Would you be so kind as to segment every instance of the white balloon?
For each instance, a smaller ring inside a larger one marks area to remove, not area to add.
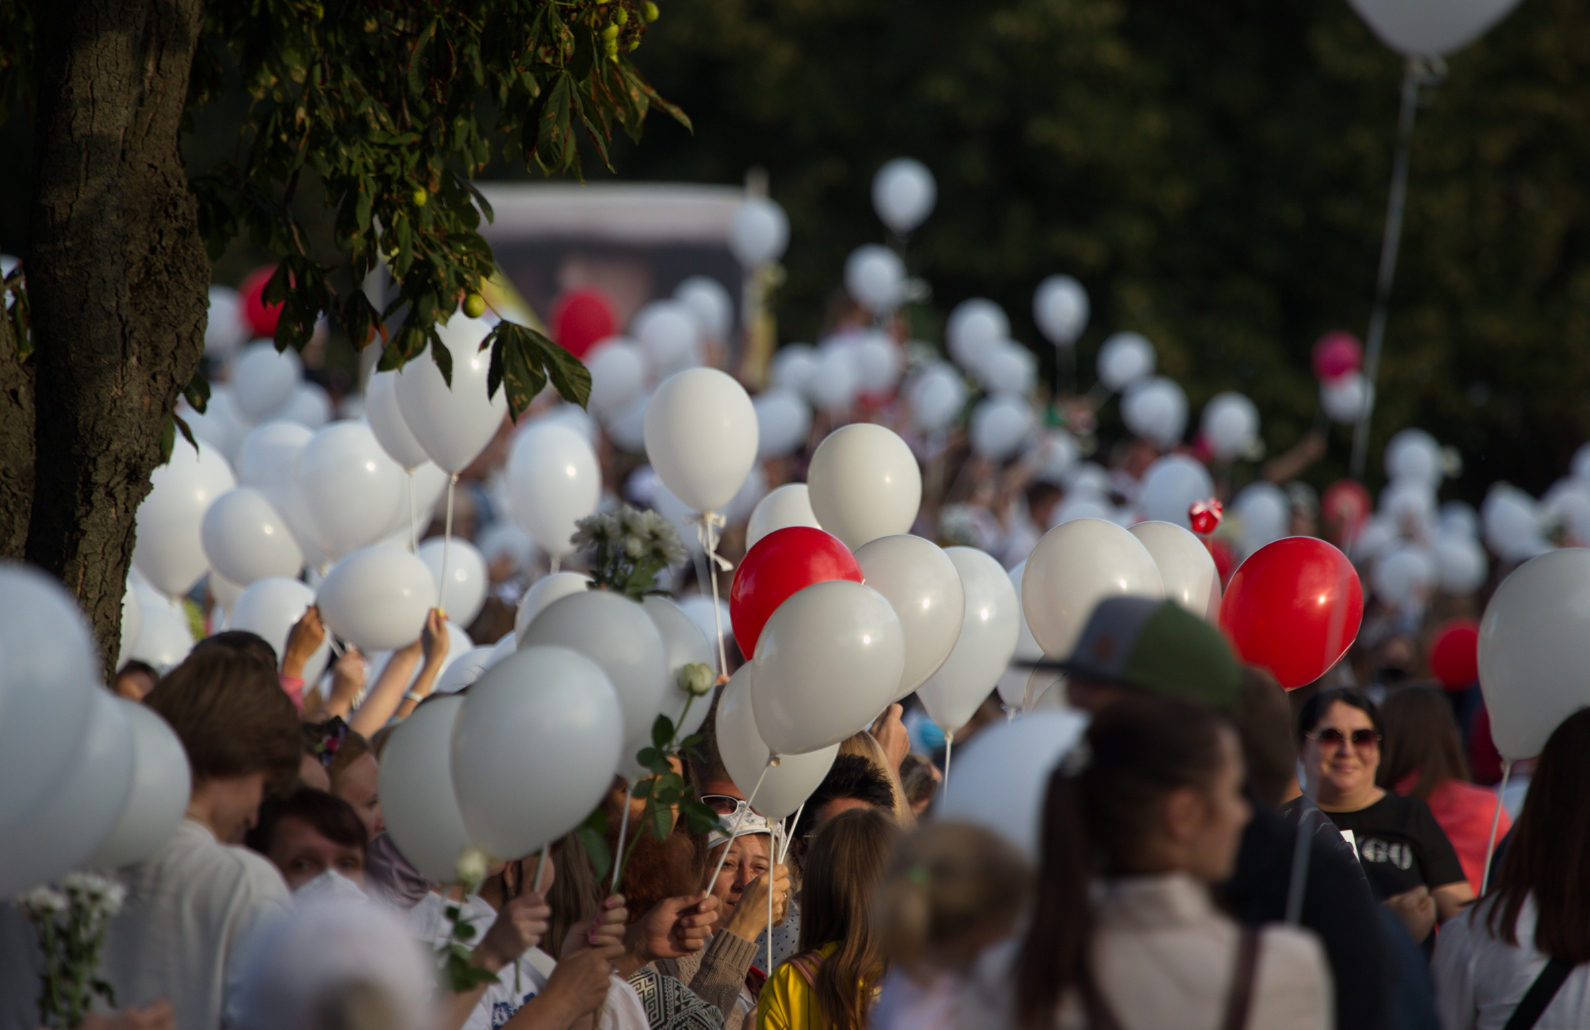
[[[517,610],[514,633],[521,638],[526,628],[546,608],[563,597],[589,589],[592,581],[589,576],[578,572],[557,572],[541,578],[529,588],[521,599]]]
[[[386,546],[375,546],[353,552],[333,565],[318,589],[317,602],[329,630],[368,653],[401,648],[419,639],[428,613],[437,599],[435,582],[428,567],[418,557],[402,549]]]
[[[637,313],[631,324],[631,333],[639,341],[652,371],[661,379],[700,364],[702,359],[700,327],[690,308],[681,302],[668,300],[649,303]]]
[[[1005,340],[997,343],[983,358],[981,364],[983,382],[990,393],[1026,396],[1032,392],[1036,383],[1036,359],[1028,349],[1013,341]]]
[[[1204,407],[1201,418],[1201,431],[1216,460],[1228,462],[1244,456],[1250,452],[1258,441],[1259,419],[1257,409],[1251,400],[1242,394],[1228,391],[1216,395]]]
[[[1187,401],[1185,393],[1177,383],[1165,377],[1150,377],[1133,381],[1123,394],[1121,410],[1123,420],[1130,431],[1154,443],[1162,449],[1168,449],[1179,442],[1185,430],[1187,419]]]
[[[520,655],[541,645],[568,648],[588,657],[600,667],[616,693],[622,712],[621,738],[627,757],[650,745],[652,727],[663,705],[667,684],[666,655],[661,635],[641,604],[607,590],[587,590],[568,595],[551,603],[528,626],[519,639]]]
[[[485,527],[477,534],[475,542],[489,568],[504,560],[508,561],[515,574],[528,573],[535,564],[536,545],[529,533],[517,524],[505,519],[499,519]]]
[[[1349,0],[1354,9],[1387,46],[1406,56],[1444,55],[1463,47],[1477,38],[1509,13],[1519,0]]]
[[[1188,611],[1217,624],[1222,593],[1218,571],[1206,546],[1185,527],[1165,521],[1146,521],[1133,526],[1128,530],[1148,551],[1160,574],[1165,598],[1176,602]]]
[[[715,734],[720,757],[731,780],[747,798],[755,791],[754,811],[772,820],[782,819],[795,813],[827,775],[839,750],[838,744],[804,754],[782,756],[777,766],[767,766],[771,753],[757,732],[751,686],[755,665],[747,664],[740,668],[723,688],[717,703]]]
[[[965,725],[998,683],[1014,657],[1020,637],[1021,606],[1010,577],[993,557],[971,547],[950,547],[945,552],[953,564],[961,582],[965,604],[963,622],[954,647],[940,668],[919,688],[918,695],[931,719],[950,734]]]
[[[460,811],[472,838],[491,856],[511,859],[526,856],[578,826],[608,793],[623,741],[619,700],[595,661],[564,647],[542,646],[522,649],[486,672],[471,688],[454,728],[451,755],[452,777]]]
[[[809,395],[809,384],[815,369],[815,348],[808,344],[792,343],[779,348],[773,357],[770,369],[770,380],[774,387],[782,388]]]
[[[689,307],[704,332],[715,340],[727,340],[732,329],[733,301],[728,289],[715,278],[699,275],[687,278],[675,289],[674,298]]]
[[[131,792],[135,760],[132,728],[118,698],[102,688],[90,686],[91,701],[82,732],[63,775],[43,781],[46,788],[18,818],[0,824],[0,897],[7,898],[67,873],[89,859],[114,830]],[[19,779],[43,779],[36,770],[24,770]],[[7,794],[14,791],[19,781],[9,780]],[[52,642],[33,641],[35,648]],[[14,652],[6,651],[8,665]],[[38,727],[25,727],[30,734]]]
[[[695,512],[715,512],[724,507],[740,488],[756,459],[759,433],[755,409],[744,389],[733,378],[716,369],[698,368],[677,374],[660,385],[645,416],[645,440],[647,456],[665,486]]]
[[[952,311],[947,321],[945,333],[950,355],[962,368],[975,373],[980,372],[982,357],[1000,341],[1008,338],[1010,334],[1009,320],[1004,311],[992,301],[980,297],[960,302]]]
[[[386,829],[402,854],[425,877],[441,884],[458,881],[456,866],[459,854],[473,843],[461,815],[453,787],[451,761],[454,727],[466,699],[455,695],[428,700],[394,728],[384,748],[378,770],[378,788]]]
[[[130,650],[129,658],[146,662],[163,675],[182,662],[190,652],[195,642],[189,625],[183,613],[168,599],[150,596],[147,604],[140,598],[141,612],[139,635]]]
[[[475,682],[488,666],[488,662],[497,649],[495,645],[475,647],[451,659],[437,679],[433,689],[434,694],[454,694]]]
[[[517,635],[509,632],[492,647],[491,652],[485,663],[485,668],[493,667],[510,655],[517,651]]]
[[[1410,479],[1401,479],[1393,482],[1382,492],[1380,499],[1380,510],[1392,518],[1401,527],[1411,524],[1424,527],[1433,523],[1436,502],[1432,485],[1426,481]]]
[[[1029,694],[1032,682],[1040,673],[1020,663],[1034,662],[1044,657],[1042,648],[1037,644],[1022,612],[1020,598],[1026,563],[1025,559],[1007,572],[1016,598],[1016,612],[1018,623],[1018,636],[1011,663],[1001,675],[996,686],[1003,704],[1010,710],[1021,709],[1031,701]]]
[[[1482,615],[1479,634],[1478,659],[1481,688],[1490,713],[1492,738],[1503,757],[1512,760],[1538,756],[1551,732],[1564,718],[1590,703],[1590,683],[1584,675],[1590,655],[1590,548],[1563,548],[1543,554],[1518,567],[1496,590]]]
[[[775,530],[795,526],[808,526],[814,528],[821,528],[811,507],[807,484],[793,483],[776,488],[765,496],[754,509],[748,522],[746,533],[746,549],[748,550],[764,537]]]
[[[1156,459],[1144,473],[1137,501],[1145,519],[1171,523],[1186,529],[1191,529],[1189,510],[1192,504],[1214,497],[1213,481],[1202,463],[1186,455],[1170,454]]]
[[[974,410],[971,418],[970,439],[973,452],[979,456],[994,462],[1001,462],[1015,455],[1022,447],[1035,426],[1035,418],[1030,403],[1019,397],[1006,395],[987,398],[979,403]]]
[[[852,346],[860,393],[881,395],[893,392],[899,381],[903,369],[904,355],[900,347],[885,332],[872,331],[861,335]]]
[[[260,490],[282,515],[289,498],[298,461],[303,450],[314,436],[314,432],[299,424],[284,422],[269,422],[256,427],[247,434],[240,448],[237,472],[238,483]]]
[[[236,460],[245,437],[249,434],[252,422],[246,418],[238,407],[231,388],[223,383],[212,386],[212,391],[204,413],[197,413],[185,399],[179,400],[177,413],[187,424],[195,440],[202,445],[206,444],[217,450],[230,462]]]
[[[286,421],[298,423],[312,429],[318,429],[332,420],[332,403],[329,393],[317,383],[303,381],[295,385],[287,400],[276,409],[268,414],[262,421]]]
[[[237,485],[230,466],[217,450],[206,445],[197,450],[178,433],[168,463],[155,469],[151,476],[152,489],[139,506],[136,517],[136,540],[132,563],[154,586],[170,596],[180,596],[193,588],[208,567],[200,534],[206,511],[217,498]]]
[[[242,347],[234,364],[231,379],[234,397],[241,413],[251,421],[259,421],[287,401],[302,374],[302,363],[295,350],[278,351],[274,342],[259,340]]]
[[[776,202],[764,197],[750,197],[739,208],[730,225],[728,243],[731,251],[742,266],[752,268],[777,260],[784,253],[789,237],[789,223],[784,211]]]
[[[861,373],[856,355],[849,347],[830,345],[822,348],[817,352],[805,392],[815,406],[831,413],[844,413],[854,403],[861,387]]]
[[[1057,347],[1071,346],[1081,334],[1087,323],[1090,311],[1088,295],[1080,283],[1069,275],[1050,275],[1041,282],[1034,293],[1033,310],[1035,322],[1046,338]]]
[[[398,371],[376,371],[371,377],[365,392],[365,416],[379,444],[398,465],[406,470],[415,468],[429,460],[427,453],[409,429],[403,418],[397,396]]]
[[[4,656],[5,673],[0,679],[0,784],[0,834],[65,777],[79,756],[78,747],[99,692],[99,661],[94,639],[74,597],[56,581],[32,567],[12,562],[0,562],[0,655]]]
[[[896,158],[886,163],[875,175],[872,186],[872,197],[874,208],[881,221],[896,233],[905,234],[920,226],[932,212],[937,198],[936,182],[931,172],[920,162],[911,158]]]
[[[209,289],[209,301],[206,327],[204,352],[207,357],[224,361],[229,358],[249,340],[249,329],[243,318],[241,295],[234,289],[220,285],[211,285]]]
[[[1441,505],[1439,513],[1439,530],[1444,535],[1459,537],[1474,538],[1478,536],[1480,531],[1480,523],[1478,512],[1470,505],[1462,501],[1448,501]]]
[[[899,306],[903,299],[905,278],[904,266],[898,255],[890,248],[875,244],[867,244],[854,250],[847,259],[844,271],[844,281],[848,293],[863,309],[874,314],[886,313]]]
[[[221,495],[208,509],[201,524],[201,542],[210,567],[231,583],[244,586],[266,576],[295,576],[303,565],[303,555],[283,518],[259,490],[243,485]]]
[[[1497,483],[1492,486],[1482,504],[1480,514],[1484,540],[1489,548],[1503,558],[1512,561],[1524,560],[1537,554],[1542,534],[1541,515],[1534,499],[1522,491],[1505,483]]]
[[[644,393],[637,397],[616,416],[605,424],[609,437],[620,450],[632,454],[644,453],[644,431],[646,414],[649,407],[652,394]]]
[[[406,364],[398,374],[397,393],[400,411],[411,433],[437,466],[455,476],[469,466],[494,438],[508,412],[507,391],[499,387],[494,397],[488,398],[489,353],[478,350],[492,328],[483,321],[455,315],[447,322],[437,324],[437,331],[452,355],[452,377],[451,388],[428,353]]]
[[[825,438],[813,454],[807,475],[810,504],[822,527],[853,550],[877,537],[908,532],[917,517],[922,495],[921,471],[908,445],[893,432],[876,424],[858,423],[841,427]]]
[[[680,608],[693,622],[708,640],[714,669],[721,674],[723,670],[717,666],[720,640],[719,628],[721,624],[721,642],[726,651],[736,647],[732,633],[730,612],[726,601],[717,601],[715,613],[713,600],[710,596],[696,595],[683,598],[678,602]]]
[[[900,621],[905,649],[905,662],[899,686],[892,700],[900,700],[924,684],[944,663],[954,648],[966,616],[966,601],[956,564],[944,550],[922,537],[903,534],[876,538],[854,552],[865,583],[887,599]]]
[[[1088,717],[1076,712],[1038,712],[1006,724],[989,727],[957,754],[953,774],[934,806],[935,820],[972,822],[995,832],[1022,850],[1033,864],[1040,860],[1044,803],[1053,769],[1081,738],[1088,725]]]
[[[1372,401],[1373,394],[1361,372],[1355,372],[1321,384],[1321,406],[1332,421],[1349,424],[1358,422]]]
[[[372,512],[390,513],[407,497],[403,470],[380,446],[368,424],[341,420],[318,430],[299,455],[294,484],[310,519],[318,548],[325,556],[335,559],[376,542],[389,533],[388,518],[370,516]]]
[[[1290,502],[1283,489],[1268,481],[1257,481],[1242,489],[1233,500],[1231,507],[1241,519],[1243,531],[1240,550],[1246,555],[1287,535],[1290,521]]]
[[[117,669],[121,668],[131,656],[131,650],[137,640],[141,627],[141,607],[136,592],[129,582],[125,588],[122,603]]]
[[[1484,584],[1489,573],[1487,560],[1484,550],[1470,537],[1444,537],[1436,541],[1433,546],[1440,589],[1448,594],[1461,595],[1476,593]]]
[[[1078,519],[1053,528],[1044,535],[1028,558],[1022,585],[1022,610],[1037,642],[1049,657],[1068,658],[1086,622],[1098,602],[1108,597],[1130,595],[1159,599],[1164,597],[1164,586],[1153,558],[1136,536],[1114,524],[1096,519]]]
[[[744,483],[724,509],[727,525],[734,526],[745,524],[757,505],[768,494],[768,479],[760,464],[754,464]]]
[[[947,428],[959,418],[965,406],[966,388],[961,376],[949,364],[939,363],[925,370],[914,383],[909,398],[917,428],[925,432],[938,432]]]
[[[420,544],[417,555],[429,570],[436,588],[442,594],[439,606],[449,619],[465,626],[472,623],[483,607],[490,584],[485,559],[470,541],[455,537],[449,541],[440,537],[431,537]],[[446,584],[442,583],[444,549],[446,553]]]
[[[595,513],[601,494],[601,470],[591,446],[585,438],[565,425],[538,423],[520,432],[513,444],[506,472],[511,513],[547,553],[560,557],[570,554],[577,521]]]
[[[752,696],[758,733],[771,750],[779,755],[807,753],[836,744],[870,724],[894,697],[904,668],[905,656],[901,624],[887,600],[871,588],[848,580],[832,580],[809,585],[784,601],[767,621],[757,641]]]
[[[1156,355],[1152,343],[1143,335],[1133,332],[1118,332],[1106,338],[1097,357],[1097,370],[1100,381],[1109,389],[1118,391],[1138,380],[1153,374],[1156,362]]]
[[[615,337],[598,344],[586,357],[585,363],[593,381],[587,408],[604,422],[616,416],[644,390],[648,372],[648,364],[645,352],[637,342],[623,337]]]
[[[114,869],[144,860],[169,839],[181,823],[190,800],[191,773],[185,748],[166,720],[145,705],[118,697],[114,698],[128,722],[133,742],[134,762],[128,798],[113,829],[86,864],[91,868]]]
[[[643,599],[643,607],[655,626],[663,643],[667,678],[659,714],[667,716],[674,725],[679,739],[694,734],[703,724],[711,704],[711,697],[693,697],[679,686],[679,672],[687,664],[696,663],[712,668],[715,663],[707,638],[691,618],[673,602],[660,596],[652,595]],[[634,761],[634,754],[626,753],[621,760],[621,767]],[[644,776],[644,771],[635,766],[629,771]]]
[[[230,629],[248,631],[258,634],[274,649],[280,664],[292,628],[316,601],[314,590],[304,583],[283,577],[268,577],[257,581],[246,589],[233,608],[229,624]],[[317,682],[329,659],[330,641],[325,639],[305,664],[303,678],[308,683]]]
[[[662,482],[657,481],[652,492],[652,508],[673,524],[687,550],[693,556],[704,555],[704,546],[699,536],[697,527],[690,524],[692,508],[676,497]]]
[[[1393,607],[1401,607],[1423,599],[1435,580],[1436,572],[1433,561],[1422,548],[1403,545],[1391,549],[1378,557],[1371,572],[1370,584],[1375,594],[1386,604]]]
[[[1388,443],[1384,455],[1384,465],[1388,478],[1438,486],[1443,477],[1441,449],[1436,440],[1427,432],[1414,428],[1400,430]]]
[[[790,389],[775,387],[755,396],[753,403],[758,423],[758,458],[786,457],[802,448],[811,425],[811,410],[801,395]]]

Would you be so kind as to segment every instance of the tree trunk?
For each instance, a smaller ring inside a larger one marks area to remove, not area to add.
[[[117,658],[122,597],[134,542],[134,516],[160,460],[161,433],[183,387],[195,373],[202,353],[210,269],[179,149],[179,133],[202,15],[202,0],[36,0],[38,99],[28,284],[36,349],[34,496],[26,547],[26,558],[58,576],[78,596],[98,638],[107,671]]]
[[[0,558],[19,560],[24,559],[34,488],[34,420],[33,399],[34,363],[22,361],[8,321],[0,316]]]

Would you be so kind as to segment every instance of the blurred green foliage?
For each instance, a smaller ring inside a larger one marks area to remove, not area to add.
[[[763,166],[792,223],[792,242],[776,307],[786,341],[817,334],[849,250],[884,235],[870,205],[870,178],[886,159],[909,154],[927,163],[939,181],[938,210],[909,243],[908,265],[932,283],[937,318],[966,296],[986,295],[1006,306],[1019,339],[1053,362],[1030,317],[1031,289],[1051,272],[1074,273],[1091,292],[1094,315],[1080,346],[1081,386],[1088,386],[1099,342],[1116,329],[1142,330],[1158,345],[1160,368],[1187,388],[1194,413],[1218,390],[1241,389],[1258,402],[1271,454],[1295,442],[1315,420],[1318,399],[1307,356],[1323,331],[1367,327],[1390,173],[1402,62],[1369,33],[1343,0],[1187,2],[1183,0],[671,0],[638,62],[661,92],[691,114],[694,135],[658,120],[641,148],[615,148],[619,176],[738,183],[750,166]],[[1474,498],[1495,478],[1538,490],[1562,473],[1590,423],[1590,9],[1569,0],[1528,0],[1483,39],[1451,57],[1447,79],[1424,93],[1413,144],[1409,202],[1371,446],[1370,481],[1379,481],[1379,454],[1390,432],[1416,424],[1463,450],[1467,471],[1454,491]],[[1329,457],[1308,476],[1321,485],[1346,470],[1350,431],[1334,428]]]

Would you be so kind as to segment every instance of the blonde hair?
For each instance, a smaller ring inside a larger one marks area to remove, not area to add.
[[[951,822],[928,822],[900,840],[880,890],[874,898],[874,922],[885,957],[910,972],[925,962],[967,969],[981,948],[1011,931],[1029,890],[1032,872],[1024,856],[1001,836],[976,824]]]
[[[889,781],[893,792],[892,817],[901,830],[911,830],[916,824],[916,819],[912,811],[897,770],[890,765],[888,758],[881,745],[868,730],[863,730],[840,742],[839,755],[853,755],[863,758]]]

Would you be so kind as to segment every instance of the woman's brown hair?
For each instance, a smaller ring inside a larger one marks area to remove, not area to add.
[[[805,953],[837,941],[838,949],[819,965],[813,988],[822,1015],[835,1030],[862,1030],[866,1024],[871,992],[881,983],[885,964],[870,917],[872,899],[900,832],[890,815],[880,810],[867,808],[844,811],[830,819],[817,833],[806,858],[800,902],[801,908],[800,950]]]
[[[1419,686],[1403,688],[1390,695],[1381,707],[1384,737],[1381,746],[1381,759],[1376,778],[1378,786],[1392,791],[1407,778],[1418,775],[1411,794],[1426,801],[1437,785],[1447,780],[1467,781],[1471,779],[1458,727],[1445,693],[1439,689]]]
[[[1039,866],[1031,921],[1017,960],[1016,1009],[1020,1026],[1037,1029],[1053,1026],[1061,999],[1088,981],[1087,954],[1093,928],[1088,889],[1095,875],[1140,872],[1135,863],[1144,841],[1154,832],[1165,796],[1181,787],[1207,787],[1223,765],[1221,735],[1230,725],[1206,706],[1175,698],[1155,697],[1117,702],[1097,714],[1084,736],[1051,775],[1044,804]]]
[[[299,722],[293,703],[282,689],[276,672],[254,656],[226,647],[199,648],[161,680],[147,697],[146,704],[169,722],[185,748],[195,783],[214,778],[240,777],[263,771],[276,787],[284,787],[296,778],[301,750]]]
[[[1581,709],[1565,719],[1553,732],[1536,762],[1524,804],[1490,893],[1496,897],[1486,922],[1491,936],[1518,946],[1516,923],[1525,900],[1532,895],[1538,914],[1533,943],[1534,950],[1574,966],[1590,962],[1590,886],[1584,874],[1590,863],[1590,808],[1584,801],[1590,794],[1590,709]]]

